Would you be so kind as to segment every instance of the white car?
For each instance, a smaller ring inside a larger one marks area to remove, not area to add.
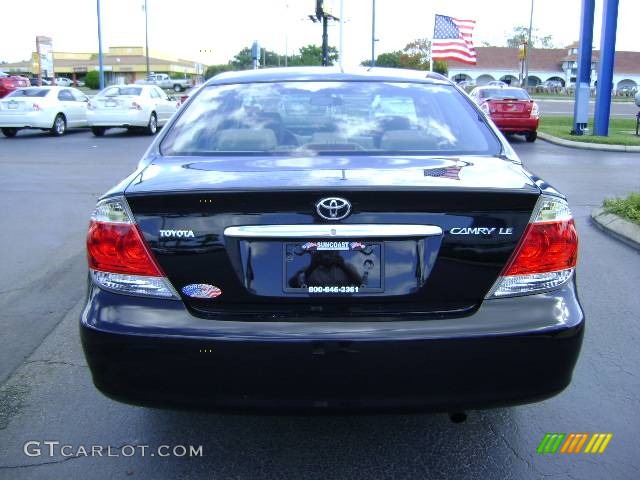
[[[22,129],[40,129],[50,131],[52,135],[57,136],[63,135],[68,128],[74,128],[87,127],[87,111],[88,97],[77,89],[54,86],[35,87],[19,88],[0,100],[0,129],[6,137],[15,137],[18,131]]]
[[[154,135],[158,127],[164,125],[178,109],[178,100],[169,97],[160,87],[149,85],[139,85],[121,85],[107,87],[91,99],[88,106],[88,121],[94,135],[103,136],[107,128],[123,127],[131,130],[137,128],[143,128],[150,135]]]
[[[64,77],[60,77],[55,79],[55,83],[57,86],[61,86],[68,87],[73,86],[73,82],[71,79]]]

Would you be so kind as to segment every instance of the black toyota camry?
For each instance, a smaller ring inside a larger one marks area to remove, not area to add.
[[[214,77],[186,102],[148,149],[135,172],[101,197],[92,215],[87,238],[89,289],[80,324],[82,343],[97,388],[110,397],[133,404],[211,408],[357,409],[410,408],[448,411],[532,402],[555,395],[569,384],[582,341],[585,320],[575,287],[578,238],[570,210],[562,194],[523,168],[516,154],[491,122],[465,94],[443,76],[424,72],[378,69],[346,71],[330,68],[291,68],[228,73]]]

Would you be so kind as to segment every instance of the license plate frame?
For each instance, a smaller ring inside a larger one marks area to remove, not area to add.
[[[282,284],[283,292],[303,295],[336,297],[361,296],[376,293],[384,293],[385,268],[384,255],[384,242],[378,241],[371,242],[353,239],[339,239],[337,240],[304,240],[283,242],[282,255]],[[317,281],[318,277],[336,275],[342,277],[342,282],[329,283]],[[302,280],[308,282],[298,286],[293,286]],[[358,280],[365,282],[357,285]],[[314,259],[317,264],[313,266]],[[349,283],[348,278],[353,279]]]

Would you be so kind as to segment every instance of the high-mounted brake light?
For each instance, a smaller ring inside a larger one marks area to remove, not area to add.
[[[486,297],[490,298],[529,294],[553,289],[562,285],[572,277],[577,262],[578,248],[578,236],[570,210],[565,200],[558,198],[544,195],[539,198],[531,220],[505,268]]]
[[[123,197],[105,199],[98,203],[91,217],[87,239],[88,264],[94,281],[100,287],[120,293],[169,298],[177,298],[177,295],[146,245]]]

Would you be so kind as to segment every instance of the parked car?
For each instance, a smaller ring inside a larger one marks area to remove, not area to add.
[[[562,82],[559,80],[548,80],[542,83],[542,87],[549,89],[562,88],[563,86]]]
[[[63,135],[70,128],[87,127],[87,109],[88,97],[78,90],[71,88],[46,86],[38,87],[19,88],[0,101],[0,129],[6,137],[15,137],[18,131],[22,129],[38,129],[50,131],[52,135],[57,136]]]
[[[496,87],[506,87],[508,86],[506,82],[500,81],[491,81],[486,85]]]
[[[473,81],[465,80],[457,83],[458,86],[463,89],[467,89],[470,88],[475,87],[475,82]]]
[[[190,79],[172,79],[169,75],[165,74],[152,74],[145,80],[139,80],[134,83],[138,84],[142,84],[155,85],[163,89],[172,89],[177,92],[180,92],[187,89],[192,87],[194,85]]]
[[[479,105],[482,110],[495,124],[503,132],[521,134],[525,136],[527,142],[534,142],[537,137],[537,130],[539,122],[539,108],[537,104],[524,89],[513,87],[478,87],[470,93],[470,97]]]
[[[94,135],[102,136],[108,128],[114,128],[121,127],[130,129],[143,128],[149,135],[154,135],[159,127],[164,125],[176,111],[179,105],[177,99],[169,97],[161,88],[151,85],[121,85],[107,87],[91,99],[88,106],[88,122]]]
[[[64,77],[57,77],[55,80],[55,85],[60,86],[68,87],[73,86],[73,82],[71,79]]]
[[[29,86],[29,80],[25,77],[14,75],[9,75],[5,74],[4,76],[0,76],[0,99],[6,96],[18,88],[25,87]]]
[[[558,191],[524,169],[514,151],[468,96],[439,74],[396,69],[359,69],[352,71],[325,67],[277,69],[224,73],[209,80],[156,137],[135,172],[99,199],[88,229],[89,290],[80,322],[81,340],[95,386],[110,397],[130,403],[161,406],[238,407],[333,409],[403,407],[448,411],[532,402],[557,394],[569,384],[582,341],[585,320],[573,280],[579,242],[567,201]],[[415,118],[371,115],[387,100],[415,113]]]

